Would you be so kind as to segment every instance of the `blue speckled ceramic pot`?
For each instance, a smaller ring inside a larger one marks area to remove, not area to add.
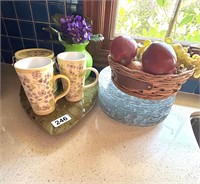
[[[175,96],[172,96],[166,99],[158,100],[148,100],[128,95],[119,90],[113,83],[111,79],[111,71],[110,67],[106,67],[100,72],[99,81],[99,89],[98,94],[99,100],[99,104],[103,111],[109,116],[114,119],[127,124],[138,126],[149,126],[157,124],[163,121],[168,115],[175,100]]]

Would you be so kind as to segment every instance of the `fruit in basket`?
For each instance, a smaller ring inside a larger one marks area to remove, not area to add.
[[[200,55],[196,54],[195,53],[192,57],[193,61],[192,59],[192,64],[194,67],[195,68],[194,71],[193,77],[196,78],[200,78]]]
[[[152,41],[148,39],[149,40],[144,40],[143,44],[138,43],[137,55],[137,59],[140,61],[141,61],[142,55],[144,51],[152,42]]]
[[[142,63],[138,61],[131,61],[126,67],[132,70],[142,70]]]
[[[137,45],[136,41],[132,38],[127,36],[117,36],[112,42],[110,47],[110,51],[112,59],[116,62],[118,62],[123,65],[125,66],[129,64],[134,58],[136,56],[137,50]]]
[[[177,56],[177,60],[178,68],[187,69],[185,70],[189,69],[194,68],[194,72],[193,77],[195,78],[199,78],[200,76],[200,55],[198,54],[193,54],[195,53],[190,54],[190,50],[186,47],[184,47],[179,43],[173,43],[172,46],[173,47],[175,51]],[[178,69],[178,72],[179,73],[182,73],[180,72],[179,71]]]
[[[177,61],[177,57],[175,52],[172,46],[164,42],[153,42],[155,43],[151,43],[144,51],[142,55],[142,61],[143,71],[145,71],[145,72],[157,75],[158,74],[170,74],[175,72],[176,68]]]

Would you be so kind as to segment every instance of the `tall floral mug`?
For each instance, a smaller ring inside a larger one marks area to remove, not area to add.
[[[98,71],[95,68],[91,67],[87,67],[86,69],[86,55],[81,52],[63,52],[57,55],[57,59],[59,67],[60,73],[61,73],[69,77],[71,85],[70,89],[66,96],[65,95],[66,100],[70,101],[71,102],[75,102],[79,101],[84,98],[84,93],[85,89],[92,87],[97,84],[99,75]],[[96,76],[95,80],[91,83],[87,85],[85,85],[85,75],[87,71],[92,71],[94,72]],[[67,87],[66,83],[63,79],[62,82],[64,89]]]
[[[63,97],[69,92],[70,86],[70,82],[69,78],[64,75],[60,74],[54,75],[54,67],[53,69],[54,62],[50,59],[46,57],[30,57],[28,58],[22,59],[17,61],[14,65],[14,67],[17,73],[22,85],[28,99],[35,114],[40,115],[46,115],[54,111],[56,106],[56,102]],[[61,78],[66,83],[66,87],[64,91],[60,94],[56,96],[54,94],[54,89],[55,81],[59,78]]]

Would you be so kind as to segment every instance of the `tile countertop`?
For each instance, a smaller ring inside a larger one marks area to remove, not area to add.
[[[99,108],[98,104],[75,126],[69,131],[61,135],[54,137],[47,133],[33,122],[27,115],[21,106],[19,96],[20,83],[16,74],[12,66],[1,63],[1,114],[0,118],[1,130],[1,146],[0,169],[1,175],[0,184],[29,183],[49,183],[88,183],[121,183],[136,183],[143,184],[168,183],[195,184],[200,183],[200,150],[193,134],[189,119],[191,113],[200,109],[200,96],[183,93],[178,93],[176,100],[169,115],[164,122],[152,127],[136,127],[127,125],[116,121],[110,118]]]

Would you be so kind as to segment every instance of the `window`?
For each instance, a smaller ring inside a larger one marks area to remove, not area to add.
[[[102,1],[85,0],[83,3],[83,12],[84,16],[89,17],[94,21],[93,29],[94,33],[101,33],[104,35],[105,39],[103,42],[99,43],[90,44],[90,51],[93,56],[94,61],[94,65],[98,67],[104,67],[108,65],[107,58],[109,51],[109,46],[112,39],[118,34],[124,34],[125,30],[119,28],[121,23],[117,14],[117,10],[120,11],[117,3],[121,1],[124,3],[124,0],[100,0]],[[181,7],[179,3],[183,1],[181,0],[173,1],[175,0],[170,0],[170,2],[173,2],[169,7],[166,14],[170,15],[165,17],[167,20],[168,24],[164,26],[166,30],[162,32],[161,25],[159,31],[163,34],[158,34],[159,36],[157,38],[160,38],[160,35],[164,38],[166,34],[168,36],[175,35],[172,37],[177,38],[177,33],[181,33],[176,26],[173,27],[175,21],[179,27],[181,23],[186,28],[184,29],[189,29],[193,26],[197,26],[197,29],[193,28],[192,29],[196,35],[196,38],[191,39],[199,39],[200,23],[200,11],[198,7],[200,7],[200,2],[197,0],[184,0]],[[171,10],[179,9],[181,12],[184,7],[186,8],[190,6],[186,2],[190,2],[189,3],[191,7],[192,2],[194,8],[191,8],[191,11],[186,11],[189,13],[185,15],[183,13],[177,16],[177,19],[173,18],[177,12]],[[149,0],[150,3],[154,2],[154,6],[157,6],[157,8],[161,8],[162,3],[159,6],[158,2],[161,3],[168,2],[165,0]],[[144,34],[150,30],[147,29],[146,31],[144,30],[142,34],[138,35],[134,32],[138,38],[137,41],[142,42],[144,38],[144,35],[147,37],[149,36]],[[157,36],[152,33],[149,37],[154,38]],[[132,0],[125,0],[130,3],[135,1]],[[153,17],[147,21],[153,22]],[[190,23],[190,26],[185,26],[186,23]],[[147,1],[141,0],[143,2],[149,2]],[[187,32],[191,33],[191,29]],[[117,24],[119,25],[115,24],[117,19]],[[127,13],[127,11],[123,13]],[[131,32],[128,34],[132,34]]]
[[[200,42],[200,0],[138,0],[118,0],[117,17],[115,28],[115,35],[127,34],[142,38],[151,38],[163,39],[170,36],[174,40],[185,42],[189,42],[193,43]]]

